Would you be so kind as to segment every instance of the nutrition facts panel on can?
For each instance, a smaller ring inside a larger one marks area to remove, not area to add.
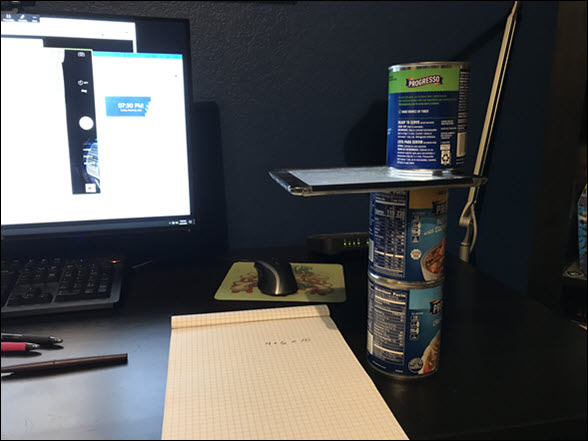
[[[470,70],[461,70],[459,78],[459,89],[460,91],[458,103],[457,138],[456,164],[460,169],[464,165],[466,153],[466,138],[468,123],[469,93]]]
[[[379,195],[372,194],[370,201],[370,234],[369,260],[374,267],[386,269],[388,276],[400,278],[404,278],[406,269],[407,219],[408,203],[407,205],[408,192],[399,191]],[[419,231],[411,228],[414,232]]]
[[[405,336],[407,309],[407,296],[405,292],[398,292],[386,293],[385,291],[379,290],[377,286],[370,281],[369,286],[369,293],[370,307],[368,310],[368,327],[370,331],[367,335],[372,337],[368,342],[368,350],[371,354],[376,353],[384,354],[385,359],[389,362],[400,365],[404,365]],[[374,336],[376,336],[376,341],[374,344]]]

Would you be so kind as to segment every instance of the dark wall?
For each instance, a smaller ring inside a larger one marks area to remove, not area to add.
[[[469,138],[469,171],[473,166],[505,22],[513,2],[154,2],[37,2],[36,11],[71,11],[189,18],[191,22],[194,100],[216,103],[219,109],[229,246],[234,248],[302,244],[308,234],[367,230],[368,195],[349,195],[307,198],[291,196],[270,178],[267,171],[279,168],[312,168],[385,163],[387,79],[389,65],[416,61],[465,60],[472,63]],[[546,90],[549,80],[557,2],[523,2],[497,122],[488,173],[489,181],[482,196],[479,237],[474,258],[479,267],[524,292],[528,270],[530,239],[539,158],[546,112]],[[455,251],[465,232],[456,225],[465,199],[465,191],[453,191],[449,233],[450,250]]]

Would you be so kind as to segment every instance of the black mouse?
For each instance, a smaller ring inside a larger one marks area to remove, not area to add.
[[[288,262],[280,261],[276,259],[271,259],[267,260],[259,260],[254,263],[254,266],[257,271],[258,277],[258,287],[263,294],[274,295],[278,296],[292,294],[298,290],[298,285],[291,266]]]

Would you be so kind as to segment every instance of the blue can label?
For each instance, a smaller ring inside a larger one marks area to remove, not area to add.
[[[444,267],[448,200],[448,189],[425,189],[421,190],[372,193],[370,197],[369,230],[369,269],[373,274],[406,282],[433,282],[442,278],[444,274]]]
[[[396,71],[390,71],[389,76],[387,163],[391,167],[402,169],[446,170],[463,168],[465,159],[469,84],[469,70],[457,68],[430,68]]]
[[[388,285],[380,284],[368,279],[368,330],[367,349],[369,361],[377,368],[387,373],[403,376],[416,377],[435,372],[438,368],[440,352],[441,326],[443,303],[441,285],[424,289],[396,289]]]

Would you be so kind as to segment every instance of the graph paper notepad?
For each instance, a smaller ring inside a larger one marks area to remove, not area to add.
[[[371,380],[357,360],[330,317],[327,305],[314,305],[181,316],[172,317],[172,326],[162,439],[408,439]]]

